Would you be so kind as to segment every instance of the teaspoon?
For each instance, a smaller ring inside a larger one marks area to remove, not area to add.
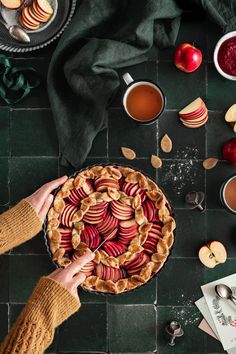
[[[234,301],[233,300],[233,299],[236,300],[236,297],[234,297],[232,292],[231,288],[224,284],[219,284],[215,286],[215,290],[217,294],[217,295],[224,299],[230,300],[236,305]]]

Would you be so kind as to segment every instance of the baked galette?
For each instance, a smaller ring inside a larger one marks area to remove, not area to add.
[[[47,236],[50,250],[53,255],[53,259],[60,266],[66,267],[80,256],[97,248],[104,238],[107,240],[100,249],[96,251],[94,260],[85,266],[82,270],[87,276],[82,286],[91,291],[114,293],[122,293],[138,287],[145,283],[157,273],[163,266],[168,256],[174,240],[175,221],[172,215],[171,208],[164,194],[153,181],[140,172],[128,167],[111,165],[104,166],[98,165],[84,170],[73,177],[68,179],[55,196],[53,204],[48,213],[47,224]]]

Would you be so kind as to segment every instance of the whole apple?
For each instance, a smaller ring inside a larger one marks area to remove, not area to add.
[[[193,44],[186,43],[182,43],[176,48],[174,56],[174,62],[177,68],[185,72],[189,73],[194,71],[199,67],[202,62],[202,54],[200,50],[192,45]]]
[[[222,149],[224,159],[228,161],[230,164],[235,165],[236,165],[236,138],[232,138],[232,139],[224,143],[223,150]]]

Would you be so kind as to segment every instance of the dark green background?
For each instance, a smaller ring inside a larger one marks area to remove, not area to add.
[[[208,156],[218,156],[221,160],[221,146],[224,141],[234,136],[233,132],[224,121],[224,112],[236,99],[236,83],[225,80],[216,72],[212,59],[213,49],[222,32],[209,21],[203,19],[203,15],[186,12],[183,21],[177,43],[188,41],[202,49],[204,60],[200,68],[192,74],[186,74],[179,71],[173,65],[173,48],[157,53],[153,51],[148,62],[127,69],[135,79],[142,78],[152,79],[160,84],[167,96],[167,108],[157,125],[140,126],[129,120],[121,108],[121,90],[114,100],[110,113],[108,130],[101,133],[97,138],[86,164],[106,162],[125,162],[120,153],[120,146],[128,146],[136,151],[138,158],[131,163],[136,167],[140,168],[158,181],[174,205],[177,222],[176,242],[168,262],[157,278],[137,291],[124,295],[109,297],[80,292],[83,306],[80,311],[63,324],[56,333],[53,345],[49,348],[48,353],[151,353],[156,350],[159,354],[173,353],[178,354],[215,354],[223,353],[222,347],[216,341],[205,335],[197,328],[202,317],[193,303],[201,296],[200,285],[235,272],[236,268],[236,231],[235,216],[223,210],[219,198],[219,188],[225,178],[236,172],[235,168],[222,161],[213,170],[206,172],[202,167],[202,161]],[[13,58],[17,65],[33,65],[42,75],[42,85],[36,89],[25,100],[13,107],[8,107],[1,101],[0,116],[0,210],[4,211],[45,182],[58,176],[72,171],[59,166],[58,157],[59,153],[57,139],[47,96],[46,85],[46,72],[54,45],[44,50]],[[51,272],[54,267],[46,251],[41,233],[35,239],[0,257],[0,338],[2,339],[18,314],[40,276]],[[184,128],[180,123],[177,117],[178,110],[199,96],[206,100],[209,110],[209,121],[206,126],[196,130]],[[204,241],[212,239],[220,240],[227,246],[229,258],[226,263],[212,270],[203,267],[197,257],[198,246]],[[201,190],[206,192],[207,211],[202,214],[196,211],[185,211],[184,196],[189,190]],[[179,320],[184,327],[185,335],[173,349],[168,346],[164,331],[165,324],[174,319]],[[159,151],[159,138],[167,132],[173,141],[174,149],[169,155]],[[157,173],[150,165],[150,156],[156,153],[163,158],[163,166]]]

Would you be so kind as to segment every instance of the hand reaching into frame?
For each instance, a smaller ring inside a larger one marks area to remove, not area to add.
[[[72,263],[66,268],[61,268],[57,269],[49,275],[47,276],[50,278],[57,281],[58,282],[68,290],[78,299],[79,299],[77,291],[77,287],[82,283],[83,283],[86,278],[86,276],[84,273],[80,272],[83,267],[89,262],[93,260],[95,255],[91,252],[84,255],[79,258]]]
[[[45,184],[37,190],[31,195],[26,198],[25,198],[31,205],[34,209],[38,215],[42,223],[43,223],[51,204],[53,200],[53,195],[50,193],[64,183],[69,178],[66,176],[64,176],[52,181]]]

